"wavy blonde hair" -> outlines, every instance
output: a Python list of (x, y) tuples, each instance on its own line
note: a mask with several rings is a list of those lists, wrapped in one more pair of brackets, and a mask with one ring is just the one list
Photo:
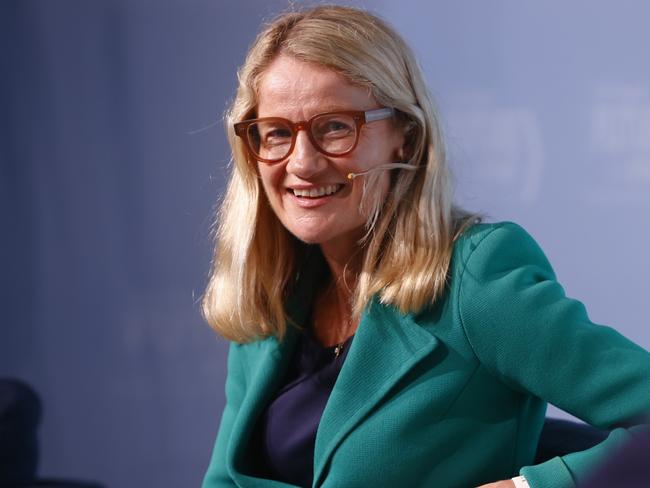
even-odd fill
[[(283, 14), (266, 26), (255, 40), (238, 75), (239, 84), (235, 99), (225, 119), (234, 163), (224, 200), (217, 217), (216, 246), (210, 277), (202, 304), (203, 314), (210, 325), (225, 338), (238, 342), (246, 342), (273, 335), (282, 340), (288, 323), (285, 301), (308, 246), (291, 235), (276, 218), (264, 194), (254, 161), (234, 132), (233, 123), (255, 116), (259, 81), (266, 68), (280, 54), (329, 68), (356, 85), (366, 87), (381, 105), (397, 109), (397, 121), (405, 128), (409, 163), (419, 169), (415, 171), (398, 170), (391, 175), (391, 191), (380, 201), (372, 197), (363, 200), (368, 217), (367, 232), (360, 246), (363, 252), (362, 265), (352, 304), (354, 318), (358, 319), (373, 295), (378, 295), (382, 303), (394, 305), (403, 312), (414, 311), (434, 302), (444, 292), (454, 239), (474, 220), (474, 216), (453, 207), (450, 181), (439, 123), (421, 71), (409, 47), (397, 33), (377, 17), (361, 10), (339, 6), (321, 6), (307, 10)], [(366, 177), (365, 185), (372, 189), (373, 177)]]

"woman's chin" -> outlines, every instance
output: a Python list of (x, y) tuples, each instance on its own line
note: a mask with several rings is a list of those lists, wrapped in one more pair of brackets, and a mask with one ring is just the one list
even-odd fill
[(320, 245), (329, 240), (327, 238), (318, 233), (300, 232), (291, 232), (296, 238), (303, 242), (307, 244), (314, 245)]
[(298, 239), (303, 242), (310, 245), (319, 245), (325, 253), (344, 254), (354, 253), (364, 233), (364, 227), (362, 226), (349, 230), (337, 229), (327, 232), (306, 232), (304, 228), (301, 232), (294, 232), (290, 230), (293, 235)]
[(314, 245), (323, 243), (336, 237), (340, 232), (337, 226), (333, 226), (331, 222), (315, 219), (295, 219), (290, 222), (283, 222), (287, 230), (298, 239), (305, 243)]

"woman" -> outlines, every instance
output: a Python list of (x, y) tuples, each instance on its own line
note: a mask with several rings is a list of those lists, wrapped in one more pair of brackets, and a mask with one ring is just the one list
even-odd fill
[(596, 448), (532, 466), (547, 400), (601, 427), (629, 426), (650, 409), (650, 354), (610, 329), (590, 324), (581, 303), (566, 298), (541, 250), (527, 233), (514, 224), (478, 224), (475, 217), (453, 206), (439, 126), (420, 71), (409, 48), (394, 31), (369, 13), (342, 7), (322, 7), (278, 17), (257, 37), (239, 74), (239, 89), (226, 121), (235, 164), (220, 214), (214, 266), (203, 304), (206, 320), (231, 342), (226, 389), (227, 401), (204, 486), (412, 486), (465, 487), (481, 485), (511, 487), (526, 481), (534, 488), (572, 486), (584, 477), (603, 449), (628, 435), (620, 428)]

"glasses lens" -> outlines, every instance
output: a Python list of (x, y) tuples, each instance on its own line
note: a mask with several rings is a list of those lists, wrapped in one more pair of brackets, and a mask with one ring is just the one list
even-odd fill
[(356, 142), (357, 132), (355, 120), (352, 116), (344, 114), (324, 114), (315, 118), (312, 123), (312, 134), (315, 140), (323, 151), (332, 154), (343, 154), (351, 150), (354, 146)]
[(283, 159), (288, 155), (292, 141), (292, 129), (286, 122), (278, 121), (259, 121), (248, 126), (247, 135), (250, 149), (260, 158), (268, 160), (278, 160)]

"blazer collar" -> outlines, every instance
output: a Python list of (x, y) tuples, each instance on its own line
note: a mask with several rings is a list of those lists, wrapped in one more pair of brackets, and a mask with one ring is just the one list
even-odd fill
[(327, 467), (335, 450), (348, 434), (382, 399), (395, 384), (423, 358), (436, 348), (438, 340), (414, 321), (412, 314), (403, 314), (391, 306), (384, 306), (376, 298), (371, 303), (363, 315), (345, 361), (322, 416), (317, 432), (314, 456), (314, 486), (320, 485), (327, 472)]
[[(317, 431), (314, 455), (314, 486), (321, 484), (334, 451), (352, 429), (379, 403), (389, 390), (423, 358), (436, 348), (438, 340), (414, 321), (414, 314), (403, 314), (393, 307), (381, 304), (378, 299), (374, 299), (364, 312), (342, 368), (325, 408)], [(256, 486), (260, 480), (241, 474), (240, 462), (246, 458), (246, 448), (257, 419), (280, 385), (296, 345), (298, 333), (294, 326), (290, 326), (282, 343), (271, 337), (257, 344), (261, 348), (258, 365), (254, 365), (255, 374), (248, 380), (248, 391), (242, 403), (231, 433), (227, 455), (227, 462), (232, 476), (239, 485)], [(293, 296), (289, 299), (287, 309), (296, 325), (306, 326), (313, 295), (316, 288), (315, 273), (303, 277)], [(263, 486), (270, 486), (267, 479)], [(276, 486), (288, 486), (281, 483)]]
[(247, 391), (233, 426), (226, 454), (226, 464), (232, 478), (238, 486), (255, 488), (288, 487), (287, 484), (254, 477), (244, 474), (242, 468), (248, 458), (246, 450), (257, 421), (263, 410), (281, 385), (282, 380), (296, 345), (298, 333), (290, 326), (284, 339), (281, 343), (274, 337), (261, 341), (258, 345), (261, 349), (260, 355), (256, 357), (258, 364), (252, 365), (252, 377), (247, 380)]
[(314, 294), (323, 275), (328, 270), (320, 252), (311, 251), (302, 267), (303, 272), (297, 274), (292, 291), (287, 300), (286, 309), (290, 321), (284, 338), (279, 342), (274, 336), (252, 344), (246, 347), (258, 347), (261, 351), (255, 356), (256, 364), (250, 365), (251, 377), (247, 379), (247, 391), (234, 422), (228, 445), (226, 462), (232, 478), (239, 486), (267, 488), (272, 486), (285, 487), (289, 485), (253, 477), (243, 474), (241, 468), (247, 457), (246, 449), (256, 423), (263, 410), (281, 385), (295, 348), (299, 334), (297, 327), (307, 327)]

